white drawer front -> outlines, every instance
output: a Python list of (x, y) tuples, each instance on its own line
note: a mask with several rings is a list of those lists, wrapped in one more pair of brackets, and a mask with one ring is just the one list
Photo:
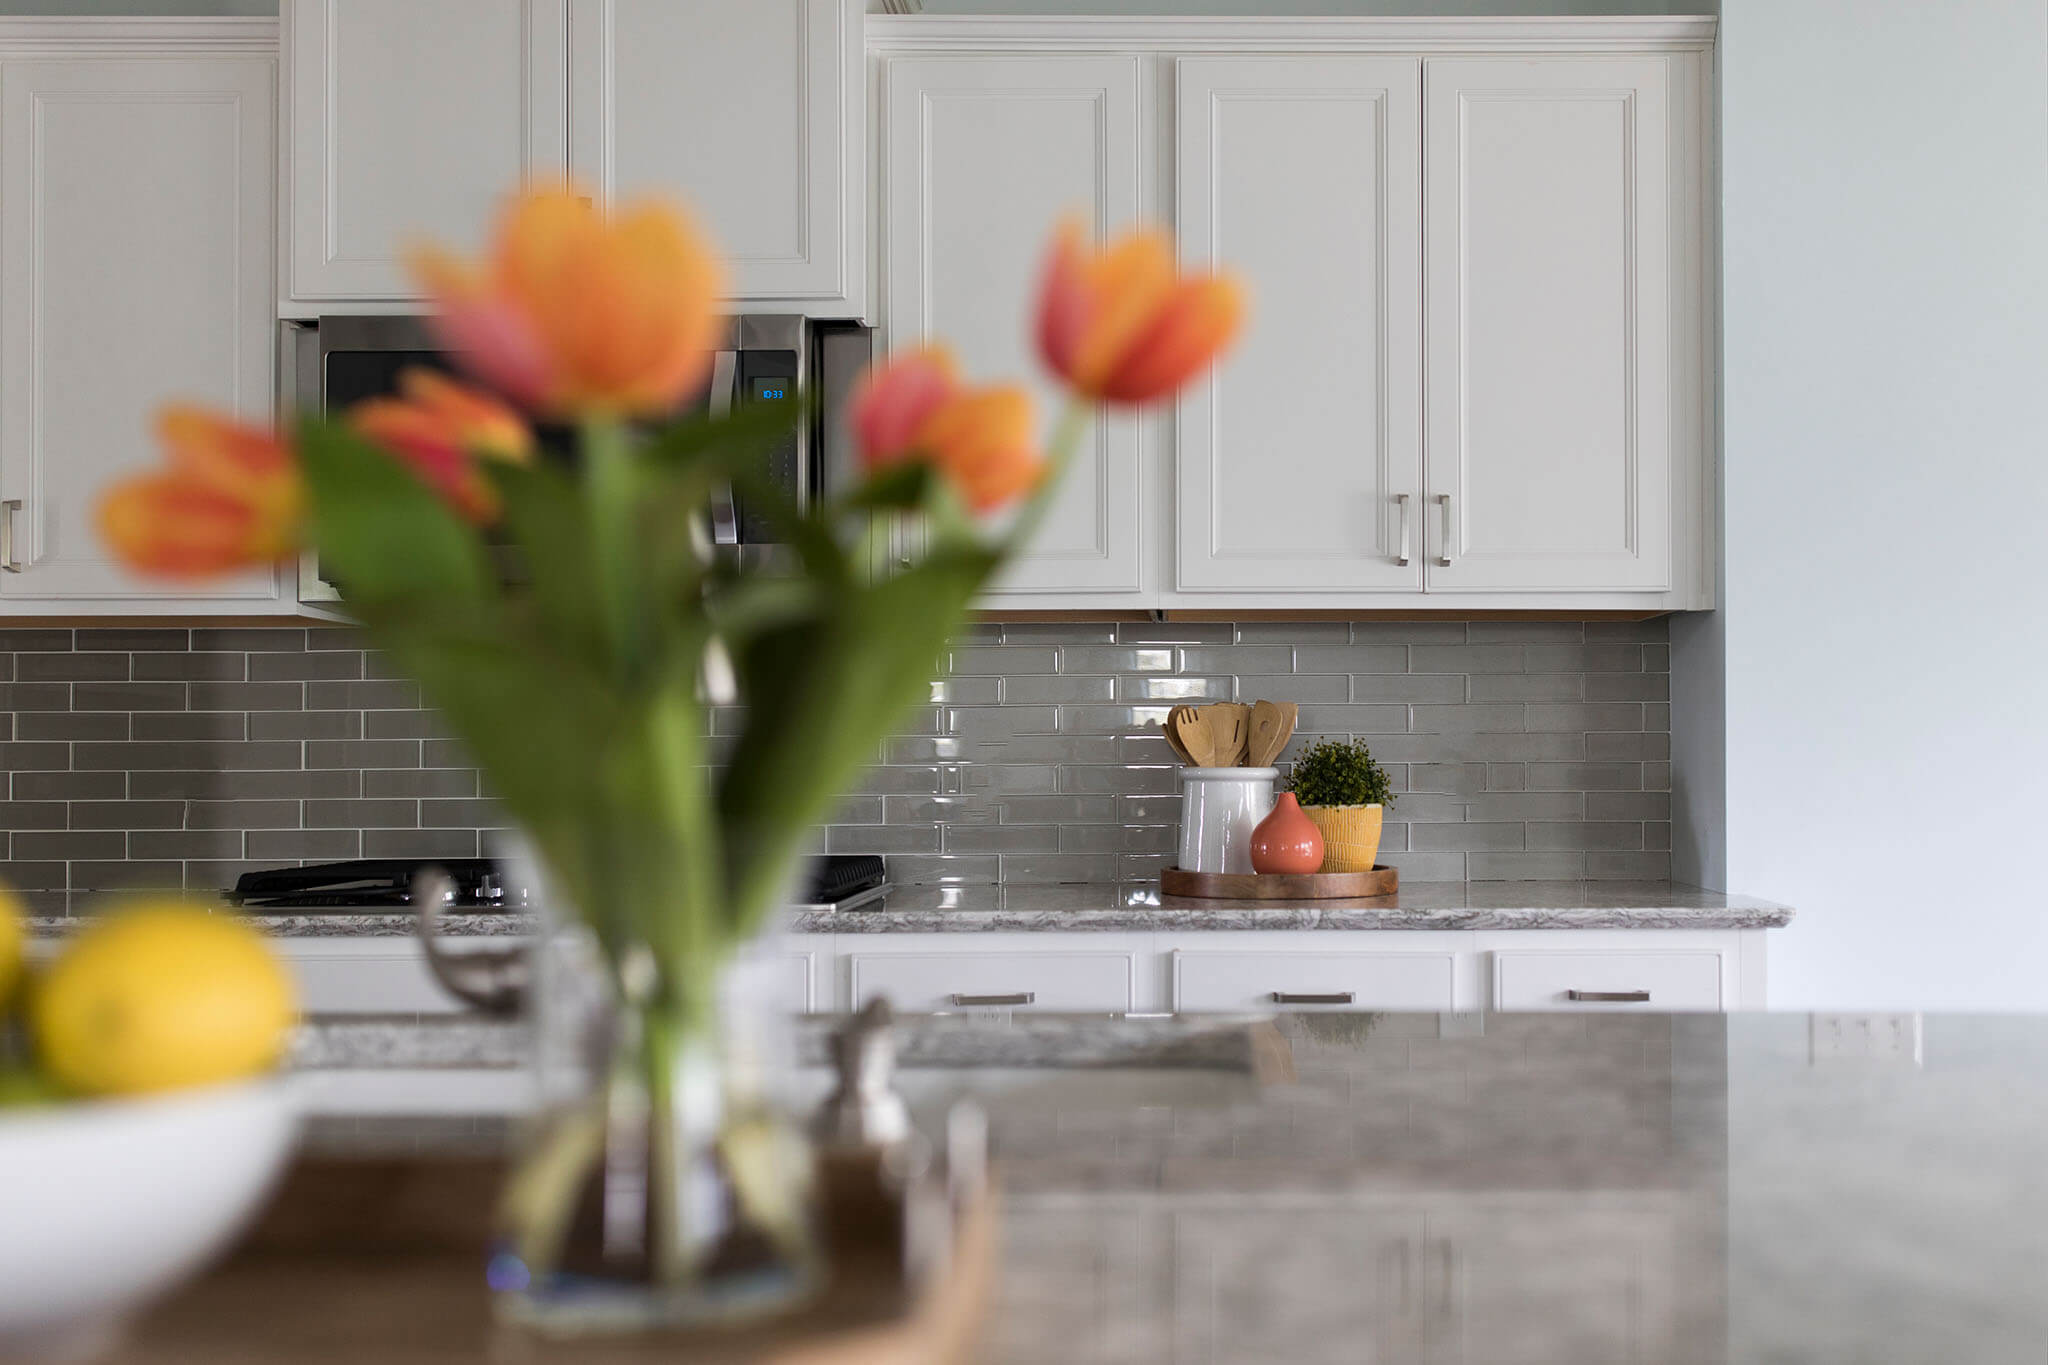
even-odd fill
[(1008, 1009), (1046, 1011), (1123, 1012), (1132, 1009), (1135, 962), (1131, 953), (1045, 952), (1040, 953), (854, 954), (851, 958), (852, 1001), (856, 1010), (876, 996), (887, 996), (896, 1010), (915, 1013), (972, 1009)]
[(1579, 1010), (1594, 1011), (1722, 1011), (1726, 1006), (1723, 990), (1724, 953), (1705, 950), (1650, 952), (1579, 952), (1497, 951), (1493, 954), (1494, 1008), (1503, 1011)]
[(1453, 1008), (1454, 955), (1449, 953), (1335, 953), (1246, 951), (1242, 952), (1174, 952), (1174, 1009), (1189, 1012), (1291, 1009), (1370, 1009), (1448, 1011)]

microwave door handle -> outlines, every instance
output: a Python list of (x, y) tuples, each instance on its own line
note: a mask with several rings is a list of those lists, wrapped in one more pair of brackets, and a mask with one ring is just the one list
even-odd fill
[[(733, 404), (738, 355), (737, 351), (727, 349), (714, 352), (709, 401), (709, 414), (715, 419), (722, 419), (730, 415)], [(713, 544), (719, 546), (737, 546), (740, 542), (738, 514), (731, 484), (724, 484), (713, 493), (710, 510)]]

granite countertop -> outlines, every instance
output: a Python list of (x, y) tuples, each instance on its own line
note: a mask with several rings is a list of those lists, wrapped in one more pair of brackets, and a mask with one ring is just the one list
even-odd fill
[[(2048, 1260), (2048, 1180), (2040, 1173), (2040, 1134), (2048, 1129), (2048, 1019), (1912, 1016), (1916, 1047), (1892, 1059), (1830, 1055), (1808, 1015), (1422, 1015), (1327, 1013), (1265, 1021), (1057, 1016), (942, 1016), (902, 1020), (906, 1093), (958, 1083), (985, 1106), (1004, 1191), (1004, 1252), (986, 1359), (1014, 1362), (1422, 1358), (1402, 1343), (1447, 1341), (1469, 1360), (2039, 1360), (2048, 1320), (2039, 1274)], [(419, 1142), (424, 1121), (369, 1118), (354, 1141)], [(509, 1131), (454, 1119), (436, 1141), (482, 1151)], [(480, 1048), (471, 1061), (503, 1060), (510, 1033), (489, 1040), (458, 1024)], [(460, 1055), (444, 1038), (408, 1054), (428, 1065)], [(817, 1058), (814, 1020), (799, 1053)]]
[[(1795, 912), (1782, 904), (1672, 882), (1572, 882), (1410, 883), (1391, 897), (1290, 902), (1164, 896), (1155, 883), (1028, 885), (898, 886), (876, 907), (842, 912), (799, 911), (789, 920), (788, 932), (810, 934), (1323, 930), (1746, 929), (1783, 927)], [(312, 914), (277, 913), (252, 916), (280, 937), (368, 937), (409, 935), (415, 931), (410, 913)], [(459, 914), (443, 918), (443, 933), (452, 937), (517, 936), (533, 932), (533, 915)], [(31, 919), (32, 933), (60, 936), (77, 928), (79, 917)]]
[(1793, 910), (1780, 904), (1667, 882), (1409, 883), (1390, 897), (1296, 901), (1212, 899), (1163, 895), (1154, 882), (1039, 886), (905, 886), (893, 890), (881, 908), (844, 912), (806, 912), (794, 916), (789, 930), (801, 933), (1342, 930), (1474, 930), (1635, 928), (1712, 929), (1781, 927), (1790, 921)]

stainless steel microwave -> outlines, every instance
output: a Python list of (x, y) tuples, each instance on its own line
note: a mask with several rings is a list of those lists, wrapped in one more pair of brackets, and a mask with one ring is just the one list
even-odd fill
[[(736, 402), (807, 391), (818, 396), (810, 418), (771, 458), (771, 474), (804, 505), (845, 478), (852, 467), (843, 409), (856, 379), (872, 357), (872, 329), (856, 322), (816, 320), (793, 314), (744, 314), (727, 318), (706, 389), (680, 410), (726, 412)], [(312, 321), (285, 321), (282, 332), (280, 412), (340, 412), (362, 399), (395, 392), (400, 374), (411, 366), (456, 369), (454, 360), (437, 346), (421, 316), (332, 315)], [(767, 554), (773, 542), (765, 522), (728, 491), (712, 505), (713, 542), (741, 555)], [(301, 600), (333, 600), (337, 595), (310, 559), (301, 568)]]

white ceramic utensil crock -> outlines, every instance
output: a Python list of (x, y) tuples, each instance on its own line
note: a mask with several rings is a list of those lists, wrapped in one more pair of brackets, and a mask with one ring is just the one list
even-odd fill
[(1178, 866), (1184, 871), (1247, 874), (1253, 871), (1248, 850), (1251, 831), (1272, 809), (1278, 769), (1273, 767), (1182, 768), (1183, 798)]

